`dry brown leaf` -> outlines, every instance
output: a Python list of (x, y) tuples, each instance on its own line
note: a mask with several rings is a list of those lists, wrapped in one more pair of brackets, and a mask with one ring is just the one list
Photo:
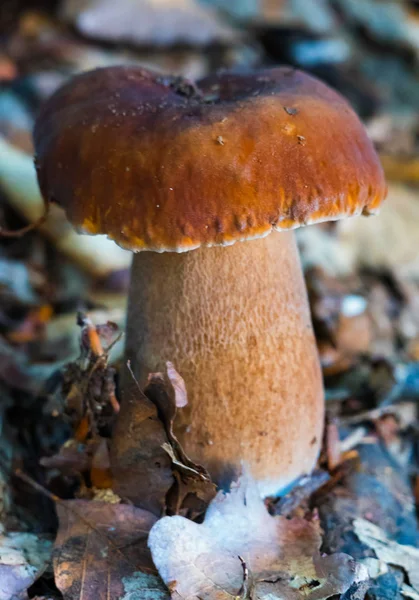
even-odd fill
[(84, 472), (89, 470), (91, 466), (91, 457), (88, 452), (86, 446), (82, 444), (75, 439), (69, 441), (61, 447), (58, 453), (52, 456), (40, 458), (40, 464), (47, 469), (57, 469), (62, 473), (66, 475), (79, 475)]
[(366, 578), (365, 568), (359, 565), (348, 555), (338, 554), (322, 557), (319, 552), (321, 541), (318, 519), (307, 520), (299, 518), (289, 519), (269, 515), (254, 483), (244, 476), (228, 495), (219, 492), (209, 507), (203, 524), (199, 525), (179, 516), (163, 518), (154, 525), (149, 535), (149, 545), (155, 565), (171, 592), (173, 600), (231, 600), (239, 595), (243, 584), (243, 569), (239, 556), (243, 558), (250, 571), (253, 584), (253, 597), (261, 599), (295, 600), (299, 599), (322, 600), (339, 593), (343, 593), (355, 582)]
[(167, 379), (160, 373), (150, 374), (148, 384), (143, 394), (131, 370), (130, 365), (126, 365), (131, 375), (130, 385), (125, 386), (125, 402), (130, 402), (132, 406), (130, 411), (123, 411), (115, 427), (111, 449), (111, 464), (115, 490), (122, 498), (128, 498), (137, 505), (146, 508), (159, 516), (165, 507), (169, 514), (183, 514), (195, 518), (204, 512), (206, 507), (215, 494), (215, 487), (205, 469), (188, 458), (173, 433), (173, 422), (176, 416), (177, 406), (184, 406), (187, 402), (186, 388), (183, 380), (172, 364), (168, 363)]
[(169, 596), (155, 572), (147, 546), (147, 538), (150, 528), (156, 522), (156, 517), (147, 511), (123, 504), (114, 505), (100, 502), (74, 500), (57, 503), (59, 527), (53, 558), (56, 585), (63, 594), (65, 600), (125, 600), (136, 597), (153, 600), (163, 600)]
[(131, 381), (125, 388), (123, 401), (131, 403), (131, 411), (122, 411), (117, 421), (113, 434), (110, 450), (111, 467), (114, 489), (123, 498), (127, 498), (136, 505), (151, 511), (157, 515), (161, 514), (165, 506), (167, 493), (174, 481), (172, 473), (170, 458), (162, 447), (167, 440), (163, 424), (159, 418), (157, 409), (151, 400), (144, 395), (135, 382)]
[(145, 393), (157, 408), (160, 419), (164, 425), (169, 443), (164, 443), (162, 447), (170, 457), (172, 464), (174, 483), (168, 492), (166, 498), (167, 514), (179, 514), (194, 519), (203, 514), (210, 501), (215, 497), (216, 488), (212, 481), (208, 472), (204, 467), (191, 460), (186, 454), (173, 432), (173, 424), (176, 417), (177, 407), (185, 405), (187, 400), (184, 382), (171, 363), (167, 363), (167, 378), (169, 385), (167, 385), (163, 375), (159, 373), (150, 374), (148, 384)]
[(81, 328), (80, 355), (76, 361), (69, 363), (64, 371), (63, 378), (62, 392), (65, 398), (66, 412), (71, 418), (78, 439), (83, 442), (90, 433), (96, 434), (102, 430), (108, 430), (112, 425), (119, 410), (119, 405), (115, 395), (115, 368), (108, 366), (109, 353), (114, 343), (116, 343), (121, 335), (118, 331), (118, 327), (113, 323), (95, 326), (87, 316), (80, 314), (77, 320)]

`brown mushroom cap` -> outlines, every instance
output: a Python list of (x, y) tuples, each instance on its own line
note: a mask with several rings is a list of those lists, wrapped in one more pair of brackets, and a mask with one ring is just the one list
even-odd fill
[(184, 251), (202, 246), (223, 245), (266, 235), (273, 230), (289, 229), (312, 223), (376, 212), (386, 193), (383, 172), (371, 142), (358, 118), (343, 98), (315, 78), (289, 68), (277, 68), (244, 74), (225, 73), (202, 80), (197, 87), (186, 81), (166, 77), (135, 67), (111, 67), (90, 72), (76, 77), (61, 89), (44, 105), (35, 127), (35, 141), (39, 182), (44, 195), (64, 206), (69, 218), (78, 229), (90, 234), (105, 233), (120, 245), (133, 250)]

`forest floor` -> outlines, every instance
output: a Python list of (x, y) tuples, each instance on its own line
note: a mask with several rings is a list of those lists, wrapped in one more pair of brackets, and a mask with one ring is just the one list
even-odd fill
[[(0, 9), (2, 48), (0, 55), (0, 461), (0, 600), (42, 599), (89, 600), (223, 599), (308, 600), (384, 600), (419, 599), (419, 231), (419, 75), (419, 10), (416, 2), (360, 2), (307, 0), (303, 11), (297, 2), (230, 2), (221, 12), (217, 1), (185, 2), (86, 0), (75, 2), (6, 0)], [(108, 447), (119, 406), (118, 373), (121, 367), (130, 256), (106, 240), (94, 242), (73, 232), (60, 209), (53, 206), (45, 224), (17, 237), (8, 234), (38, 220), (44, 209), (36, 184), (31, 133), (38, 106), (72, 74), (91, 68), (121, 63), (138, 64), (196, 79), (218, 68), (244, 68), (286, 63), (315, 73), (346, 96), (361, 116), (381, 156), (389, 184), (389, 196), (380, 216), (310, 227), (297, 232), (326, 388), (327, 413), (322, 454), (314, 474), (302, 478), (286, 496), (261, 503), (250, 479), (244, 475), (228, 496), (218, 493), (196, 465), (180, 457), (176, 441), (168, 440), (176, 481), (164, 513), (180, 517), (169, 521), (129, 503), (114, 492)], [(158, 395), (170, 404), (182, 385), (175, 370), (168, 377), (151, 380), (144, 394), (151, 401)]]

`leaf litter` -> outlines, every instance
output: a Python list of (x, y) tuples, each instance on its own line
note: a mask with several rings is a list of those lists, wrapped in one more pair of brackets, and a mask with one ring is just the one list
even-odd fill
[(314, 513), (309, 519), (271, 516), (259, 495), (256, 484), (247, 476), (243, 476), (227, 495), (220, 491), (208, 508), (204, 522), (198, 524), (179, 516), (165, 517), (157, 522), (151, 530), (148, 542), (154, 562), (171, 593), (172, 600), (230, 600), (238, 597), (243, 585), (243, 573), (242, 564), (239, 557), (243, 558), (252, 581), (251, 598), (295, 600), (299, 599), (322, 600), (346, 591), (353, 583), (367, 578), (366, 570), (349, 556), (342, 553), (324, 557), (320, 552), (321, 534), (318, 519)]
[(50, 558), (51, 544), (49, 540), (41, 538), (36, 535), (31, 533), (15, 532), (10, 532), (6, 533), (0, 525), (0, 600), (20, 600), (28, 588), (42, 573), (45, 569)]
[(168, 442), (163, 443), (162, 447), (171, 459), (174, 481), (166, 496), (166, 514), (186, 516), (194, 520), (203, 514), (209, 503), (215, 497), (216, 489), (207, 470), (202, 466), (194, 462), (187, 456), (173, 431), (173, 424), (175, 420), (177, 409), (186, 405), (187, 396), (184, 382), (170, 361), (167, 365), (167, 378), (161, 373), (150, 374), (147, 386), (144, 393), (153, 403), (157, 408), (159, 417), (164, 426)]
[[(159, 29), (134, 31), (130, 18), (144, 2), (113, 19), (109, 2), (81, 2), (71, 17), (78, 30), (111, 43), (118, 39), (131, 40), (132, 49), (87, 43), (51, 12), (51, 2), (39, 2), (45, 13), (29, 10), (26, 2), (20, 2), (15, 14), (6, 19), (4, 52), (0, 56), (0, 72), (7, 81), (6, 91), (28, 107), (29, 123), (17, 128), (3, 127), (1, 143), (5, 158), (2, 173), (2, 222), (16, 230), (33, 220), (32, 210), (42, 210), (28, 144), (33, 115), (42, 99), (74, 71), (120, 62), (146, 64), (191, 77), (205, 75), (209, 68), (290, 61), (323, 77), (347, 95), (363, 117), (380, 152), (390, 183), (390, 198), (380, 218), (346, 220), (338, 224), (307, 228), (298, 232), (304, 262), (317, 269), (306, 273), (309, 284), (317, 284), (318, 302), (312, 302), (332, 425), (329, 437), (329, 462), (321, 460), (326, 476), (310, 477), (270, 507), (284, 515), (301, 518), (317, 506), (324, 532), (322, 549), (330, 554), (343, 546), (366, 567), (373, 581), (351, 585), (343, 600), (418, 598), (412, 586), (415, 572), (405, 546), (397, 542), (417, 544), (417, 521), (411, 486), (394, 477), (395, 471), (413, 481), (419, 505), (417, 400), (419, 396), (419, 295), (416, 227), (419, 135), (417, 65), (418, 2), (390, 0), (384, 14), (377, 1), (339, 2), (339, 20), (332, 1), (311, 1), (308, 21), (306, 2), (246, 2), (205, 1), (230, 14), (231, 22), (220, 11), (204, 21), (202, 31), (189, 27), (187, 39), (193, 43), (209, 33), (214, 39), (237, 23), (249, 40), (239, 48), (235, 35), (225, 49), (162, 49), (185, 30), (185, 22), (166, 27), (173, 9), (168, 2), (147, 2), (155, 10), (145, 12), (145, 27), (158, 15)], [(45, 390), (63, 364), (72, 359), (67, 349), (70, 326), (53, 346), (48, 331), (57, 333), (61, 317), (70, 322), (77, 308), (86, 306), (86, 280), (59, 254), (59, 250), (94, 276), (128, 265), (129, 255), (120, 255), (109, 240), (76, 236), (57, 207), (52, 207), (48, 230), (32, 231), (22, 242), (1, 240), (1, 263), (5, 275), (0, 283), (3, 304), (0, 313), (0, 373), (3, 411), (2, 454), (7, 430), (8, 467), (24, 464), (39, 481), (45, 476), (49, 488), (62, 490), (65, 497), (113, 499), (115, 511), (124, 506), (111, 488), (125, 481), (126, 499), (137, 502), (141, 480), (149, 481), (158, 461), (159, 498), (151, 498), (156, 514), (168, 513), (200, 519), (214, 492), (197, 466), (187, 461), (168, 434), (172, 412), (162, 424), (155, 403), (135, 389), (139, 418), (119, 431), (112, 426), (118, 397), (116, 372), (100, 367), (86, 388), (74, 387), (70, 398), (82, 411), (66, 415), (74, 425), (72, 438), (63, 444), (61, 411), (51, 420)], [(240, 598), (257, 592), (286, 598), (326, 591), (290, 588), (287, 579), (254, 584), (254, 572), (235, 558)], [(13, 480), (2, 473), (3, 502), (15, 523), (41, 532), (47, 519), (24, 499), (29, 520), (15, 509), (19, 493)], [(156, 583), (155, 574), (136, 572), (122, 577), (124, 599), (166, 598), (168, 593)], [(127, 470), (115, 468), (113, 449), (115, 438), (125, 436), (131, 465)], [(180, 380), (174, 379), (175, 394), (166, 374), (162, 375), (166, 392), (179, 410), (186, 399)], [(363, 525), (360, 542), (352, 524), (360, 518), (370, 518), (380, 525), (380, 532)], [(95, 32), (79, 20), (93, 12), (106, 27)], [(54, 315), (46, 325), (39, 323), (43, 305), (53, 307)], [(139, 458), (148, 463), (146, 472), (134, 471)], [(142, 40), (150, 38), (150, 47), (140, 51), (138, 31)], [(387, 460), (374, 469), (375, 451)], [(377, 39), (393, 49), (391, 55), (376, 44)], [(107, 306), (103, 322), (116, 320)], [(387, 547), (389, 565), (377, 556)], [(372, 450), (371, 464), (366, 458), (365, 448)], [(41, 469), (36, 461), (41, 455), (46, 468)], [(329, 495), (329, 503), (321, 505), (321, 496)], [(409, 404), (408, 418), (400, 401)], [(324, 271), (332, 273), (332, 281), (326, 281)], [(346, 309), (357, 303), (358, 313)], [(8, 110), (4, 117), (14, 123)]]
[(150, 528), (156, 521), (156, 517), (149, 512), (129, 505), (79, 500), (74, 500), (57, 503), (57, 509), (60, 525), (54, 548), (53, 557), (56, 584), (64, 596), (65, 600), (95, 600), (103, 598), (121, 599), (130, 597), (128, 591), (138, 593), (156, 591), (164, 599), (165, 588), (158, 578), (147, 547), (147, 538)]
[(386, 564), (400, 567), (407, 573), (410, 584), (415, 591), (419, 593), (419, 549), (409, 545), (402, 545), (390, 539), (383, 530), (372, 523), (363, 519), (356, 519), (354, 522), (354, 531), (360, 540), (372, 549), (378, 558)]

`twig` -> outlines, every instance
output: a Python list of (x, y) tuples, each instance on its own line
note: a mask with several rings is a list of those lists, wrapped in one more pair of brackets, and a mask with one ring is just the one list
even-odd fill
[(238, 557), (241, 563), (243, 571), (243, 582), (238, 594), (235, 600), (246, 600), (250, 598), (251, 587), (251, 582), (249, 576), (249, 571), (246, 563), (244, 559), (239, 555)]
[(15, 238), (23, 237), (26, 234), (33, 230), (38, 228), (45, 223), (49, 215), (50, 209), (50, 203), (46, 200), (44, 200), (44, 213), (34, 222), (29, 224), (24, 227), (17, 230), (9, 230), (4, 228), (0, 226), (0, 237)]
[(135, 376), (131, 366), (131, 361), (129, 360), (128, 359), (126, 364), (131, 376), (135, 383), (139, 391), (143, 394), (143, 392), (138, 381)]
[(57, 496), (45, 488), (24, 472), (20, 469), (16, 469), (13, 473), (14, 475), (26, 483), (37, 491), (41, 494), (47, 497), (55, 503), (61, 504), (63, 501)]

